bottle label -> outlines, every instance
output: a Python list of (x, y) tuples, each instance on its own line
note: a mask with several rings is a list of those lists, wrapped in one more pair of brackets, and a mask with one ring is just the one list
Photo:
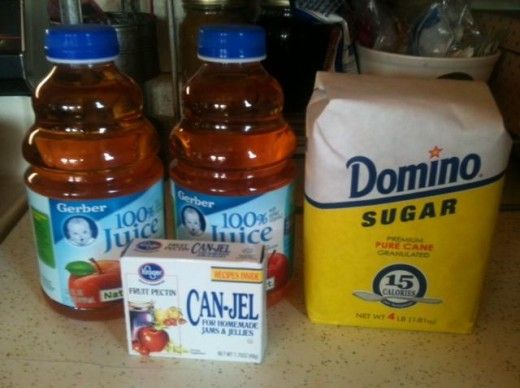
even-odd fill
[(84, 200), (70, 200), (49, 198), (27, 189), (34, 229), (42, 289), (51, 299), (66, 306), (87, 309), (103, 308), (107, 303), (122, 299), (121, 281), (119, 259), (122, 252), (134, 238), (164, 238), (164, 218), (163, 183), (161, 179), (148, 189), (134, 194), (106, 199)]
[(274, 290), (283, 287), (288, 281), (292, 272), (293, 250), (293, 184), (286, 185), (279, 189), (258, 195), (242, 196), (222, 196), (210, 195), (194, 191), (178, 185), (171, 181), (171, 188), (175, 220), (176, 238), (187, 240), (202, 240), (258, 244), (263, 244), (266, 248), (268, 263), (268, 269), (267, 290)]

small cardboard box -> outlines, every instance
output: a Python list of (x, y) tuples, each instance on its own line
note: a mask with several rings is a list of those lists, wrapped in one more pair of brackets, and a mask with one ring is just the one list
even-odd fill
[(265, 288), (265, 271), (264, 248), (260, 245), (172, 240), (135, 240), (126, 251), (121, 261), (126, 325), (129, 354), (165, 357), (222, 360), (260, 363), (263, 358), (267, 338)]

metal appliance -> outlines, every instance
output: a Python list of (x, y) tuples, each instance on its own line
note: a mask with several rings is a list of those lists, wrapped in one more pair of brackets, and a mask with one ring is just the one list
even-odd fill
[(4, 238), (26, 209), (25, 191), (22, 177), (26, 166), (21, 153), (21, 143), (26, 130), (33, 122), (34, 118), (30, 97), (31, 91), (48, 70), (43, 53), (43, 33), (48, 23), (46, 7), (46, 2), (39, 0), (0, 0), (0, 199), (0, 241)]

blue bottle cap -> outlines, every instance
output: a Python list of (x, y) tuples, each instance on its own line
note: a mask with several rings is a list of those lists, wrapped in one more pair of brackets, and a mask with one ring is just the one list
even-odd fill
[(198, 57), (204, 61), (226, 63), (238, 63), (257, 62), (265, 59), (266, 55), (265, 31), (261, 27), (250, 25), (209, 25), (201, 28), (199, 32), (198, 47)]
[(110, 61), (115, 59), (119, 53), (119, 46), (115, 29), (111, 26), (98, 24), (77, 24), (75, 25), (62, 25), (52, 27), (46, 30), (45, 41), (45, 52), (48, 60), (52, 62), (61, 63), (97, 63)]

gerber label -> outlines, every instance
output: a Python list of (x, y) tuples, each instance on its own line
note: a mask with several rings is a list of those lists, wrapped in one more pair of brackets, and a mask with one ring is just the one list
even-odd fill
[(89, 309), (102, 308), (108, 303), (122, 299), (122, 294), (119, 261), (121, 252), (135, 238), (164, 237), (163, 185), (161, 180), (145, 191), (115, 198), (77, 201), (49, 198), (28, 189), (29, 205), (32, 213), (42, 288), (51, 299), (70, 307)]
[(503, 127), (501, 117), (485, 83), (441, 80), (402, 80), (369, 76), (354, 76), (319, 73), (314, 94), (307, 110), (308, 151), (306, 157), (304, 218), (305, 296), (309, 316), (314, 322), (433, 331), (470, 332), (474, 326), (483, 279), (491, 243), (511, 141)]
[(176, 238), (191, 240), (205, 240), (236, 243), (263, 244), (269, 254), (267, 289), (277, 289), (285, 285), (288, 281), (292, 271), (293, 231), (293, 185), (288, 185), (276, 190), (258, 195), (246, 196), (217, 196), (196, 192), (172, 183), (172, 189), (174, 208), (176, 232)]

